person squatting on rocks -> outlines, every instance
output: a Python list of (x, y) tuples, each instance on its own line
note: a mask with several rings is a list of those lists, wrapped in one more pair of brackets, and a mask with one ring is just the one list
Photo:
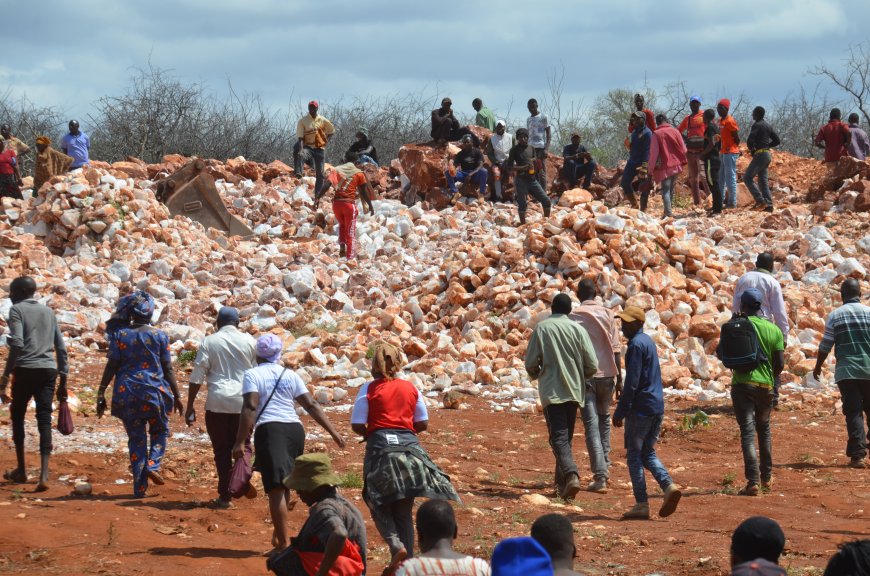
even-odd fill
[(516, 131), (517, 144), (511, 148), (507, 162), (507, 171), (514, 173), (515, 194), (518, 208), (519, 224), (526, 224), (526, 214), (529, 194), (542, 205), (545, 218), (549, 217), (551, 206), (551, 202), (540, 183), (536, 178), (536, 165), (534, 149), (529, 145), (529, 133), (527, 129), (521, 128)]
[[(672, 217), (672, 202), (675, 190), (676, 181), (687, 162), (685, 143), (681, 135), (668, 121), (664, 115), (659, 115), (656, 120), (658, 127), (652, 134), (649, 157), (649, 164), (653, 181), (660, 185), (664, 209), (663, 214), (664, 218)], [(648, 192), (644, 191), (641, 197), (642, 210), (646, 208)]]
[(645, 312), (636, 306), (629, 306), (618, 315), (622, 321), (622, 332), (628, 341), (625, 359), (626, 374), (623, 390), (612, 418), (613, 426), (620, 428), (625, 424), (624, 439), (627, 463), (636, 504), (623, 515), (623, 519), (649, 519), (650, 514), (644, 469), (648, 469), (664, 493), (664, 499), (658, 514), (663, 518), (674, 513), (682, 495), (679, 486), (673, 482), (667, 470), (656, 455), (655, 446), (658, 440), (664, 416), (663, 388), (657, 350), (654, 341), (644, 332)]
[(539, 112), (537, 100), (533, 98), (528, 100), (527, 107), (531, 115), (527, 120), (528, 142), (533, 150), (536, 169), (536, 178), (540, 184), (545, 193), (547, 189), (546, 166), (546, 156), (551, 144), (551, 128), (547, 116)]
[(255, 467), (260, 473), (264, 489), (268, 496), (273, 529), (272, 543), (273, 552), (282, 550), (288, 546), (289, 540), (287, 528), (289, 492), (282, 481), (293, 471), (295, 459), (304, 452), (305, 431), (295, 407), (296, 402), (322, 427), (329, 433), (337, 446), (344, 448), (345, 442), (297, 374), (293, 371), (281, 366), (280, 361), (283, 344), (278, 336), (268, 333), (259, 337), (256, 344), (257, 366), (244, 372), (242, 388), (243, 406), (232, 454), (234, 461), (243, 458), (246, 444), (253, 428), (254, 432)]
[(719, 177), (721, 166), (720, 156), (721, 144), (719, 125), (714, 121), (716, 113), (714, 109), (706, 109), (703, 116), (706, 127), (704, 133), (704, 148), (701, 154), (701, 159), (704, 164), (706, 183), (712, 197), (712, 207), (708, 213), (711, 217), (721, 213), (723, 208), (723, 199), (719, 192)]
[(479, 140), (471, 131), (467, 126), (460, 126), (459, 122), (455, 117), (452, 110), (452, 99), (444, 97), (441, 102), (441, 107), (432, 111), (431, 116), (431, 136), (438, 146), (444, 145), (448, 142), (453, 142), (457, 141), (465, 135), (471, 135), (475, 148), (479, 147)]
[(851, 278), (844, 281), (839, 290), (843, 304), (831, 312), (826, 320), (824, 334), (818, 348), (816, 364), (812, 373), (817, 380), (820, 376), (822, 367), (831, 351), (835, 351), (836, 364), (834, 377), (841, 394), (842, 411), (846, 421), (847, 438), (846, 453), (850, 458), (850, 466), (856, 468), (867, 468), (868, 442), (870, 435), (870, 308), (860, 302), (861, 293), (859, 281)]
[[(738, 280), (735, 286), (731, 309), (734, 314), (740, 313), (742, 307), (741, 296), (744, 291), (750, 288), (758, 289), (762, 296), (762, 305), (758, 315), (773, 322), (782, 331), (783, 343), (787, 343), (787, 338), (790, 330), (789, 321), (781, 286), (773, 276), (774, 262), (773, 255), (769, 252), (762, 252), (756, 257), (755, 269), (744, 273)], [(781, 379), (779, 374), (775, 374), (773, 390), (773, 408), (777, 408)]]
[(303, 173), (302, 161), (303, 157), (302, 151), (307, 152), (313, 158), (315, 173), (315, 194), (322, 188), (324, 176), (325, 154), (326, 145), (335, 133), (335, 128), (331, 122), (318, 114), (319, 104), (315, 99), (308, 103), (308, 114), (304, 115), (297, 123), (297, 144), (299, 148), (299, 155), (294, 154), (294, 171), (300, 178)]
[[(769, 490), (772, 480), (772, 443), (770, 419), (774, 397), (773, 388), (784, 367), (784, 346), (782, 330), (759, 314), (765, 297), (758, 288), (748, 288), (740, 294), (741, 307), (739, 317), (750, 320), (750, 325), (730, 322), (723, 326), (717, 353), (727, 367), (732, 368), (731, 398), (740, 432), (745, 476), (748, 484), (738, 493), (745, 496), (756, 496), (759, 492), (759, 484), (763, 490)], [(738, 368), (728, 363), (739, 358), (752, 358), (746, 365)], [(747, 331), (751, 329), (756, 337)], [(756, 435), (759, 441), (756, 449)]]
[(37, 154), (35, 159), (33, 189), (34, 195), (38, 193), (41, 187), (53, 177), (63, 174), (68, 171), (73, 161), (73, 158), (55, 149), (51, 145), (51, 140), (46, 136), (39, 136), (36, 140)]
[(370, 510), (376, 528), (388, 545), (392, 557), (387, 572), (392, 573), (405, 558), (413, 557), (414, 532), (413, 507), (415, 498), (420, 497), (460, 501), (448, 477), (433, 462), (419, 442), (417, 434), (428, 429), (429, 417), (423, 397), (411, 382), (396, 377), (403, 366), (401, 352), (396, 346), (380, 341), (373, 345), (371, 372), (374, 380), (363, 385), (357, 394), (351, 414), (352, 430), (366, 441), (363, 473), (364, 479), (363, 498)]
[(154, 299), (146, 292), (138, 291), (120, 300), (115, 315), (121, 322), (117, 329), (106, 326), (114, 332), (106, 337), (109, 342), (107, 361), (98, 390), (96, 408), (97, 416), (102, 417), (107, 407), (105, 392), (109, 384), (114, 380), (111, 409), (111, 414), (122, 421), (128, 437), (128, 447), (133, 477), (134, 497), (146, 497), (149, 481), (162, 486), (165, 482), (159, 471), (169, 437), (169, 416), (173, 410), (182, 415), (184, 409), (172, 367), (168, 335), (151, 325), (155, 309)]
[(768, 212), (773, 212), (773, 201), (769, 187), (768, 176), (768, 170), (771, 160), (771, 150), (780, 145), (780, 138), (773, 128), (764, 120), (765, 108), (758, 106), (753, 109), (752, 116), (753, 122), (746, 142), (749, 154), (752, 158), (745, 171), (743, 181), (755, 201), (755, 208), (761, 208)]
[(726, 208), (737, 208), (737, 160), (740, 154), (739, 147), (740, 141), (738, 124), (734, 118), (729, 112), (731, 104), (729, 99), (723, 98), (717, 103), (717, 112), (720, 117), (719, 123), (720, 135), (720, 171), (718, 179), (719, 189), (718, 191), (722, 205)]
[(498, 120), (496, 124), (495, 130), (488, 140), (486, 147), (486, 155), (491, 164), (492, 176), (489, 180), (493, 186), (493, 193), (490, 199), (494, 201), (503, 199), (503, 191), (507, 186), (509, 182), (510, 172), (507, 166), (508, 156), (512, 147), (514, 146), (514, 136), (506, 131), (506, 124), (504, 120)]
[(21, 192), (21, 188), (23, 181), (21, 177), (18, 159), (16, 152), (5, 140), (0, 140), (0, 198), (7, 197), (15, 199), (23, 199)]
[(700, 166), (705, 145), (705, 136), (706, 122), (700, 109), (701, 105), (701, 100), (699, 96), (691, 96), (689, 101), (690, 113), (682, 120), (677, 129), (684, 138), (686, 148), (688, 181), (692, 195), (694, 205), (700, 205), (702, 201), (702, 191), (706, 197), (709, 192), (705, 180), (700, 178)]
[(280, 576), (316, 575), (339, 574), (343, 576), (361, 576), (366, 570), (367, 537), (364, 519), (359, 509), (338, 491), (342, 479), (333, 472), (329, 455), (322, 453), (312, 453), (297, 456), (292, 472), (283, 481), (286, 488), (297, 492), (299, 499), (309, 507), (309, 515), (296, 537), (292, 538), (290, 546), (267, 560), (267, 567)]
[(848, 151), (849, 155), (859, 160), (865, 160), (870, 153), (870, 139), (867, 134), (860, 126), (859, 122), (860, 118), (857, 113), (851, 113), (848, 118), (848, 126), (851, 134), (851, 138), (848, 147)]
[[(10, 415), (17, 467), (4, 473), (4, 479), (17, 483), (27, 483), (25, 460), (25, 419), (27, 407), (31, 399), (35, 401), (41, 468), (36, 492), (48, 490), (49, 462), (53, 446), (51, 426), (52, 399), (55, 394), (55, 381), (59, 378), (56, 396), (59, 402), (67, 399), (67, 378), (68, 372), (67, 351), (53, 311), (34, 298), (37, 288), (35, 281), (29, 276), (19, 276), (10, 283), (9, 294), (12, 304), (7, 322), (9, 354), (0, 381), (0, 402), (11, 403)], [(11, 376), (13, 377), (11, 400), (6, 391)]]
[(569, 188), (575, 188), (581, 176), (583, 178), (583, 188), (588, 190), (591, 184), (597, 165), (592, 159), (591, 155), (586, 148), (581, 143), (581, 135), (576, 132), (571, 135), (571, 144), (567, 145), (563, 148), (562, 154), (564, 159), (563, 171), (563, 175)]
[(73, 159), (69, 169), (76, 169), (88, 165), (90, 161), (89, 156), (90, 140), (86, 133), (82, 132), (78, 121), (72, 119), (68, 125), (69, 132), (61, 140), (61, 149), (63, 153), (69, 156)]
[(582, 576), (573, 570), (573, 563), (577, 556), (577, 551), (575, 543), (572, 522), (565, 516), (560, 514), (552, 513), (541, 516), (535, 520), (531, 527), (530, 536), (546, 550), (551, 559), (554, 576)]
[(417, 511), (416, 526), (421, 553), (413, 558), (405, 560), (396, 572), (396, 576), (490, 576), (490, 567), (487, 561), (460, 553), (453, 550), (453, 542), (458, 536), (458, 528), (453, 507), (447, 500), (430, 500), (423, 503)]
[(350, 161), (355, 163), (364, 164), (369, 163), (379, 168), (379, 163), (376, 149), (368, 136), (368, 130), (364, 128), (360, 128), (355, 135), (356, 140), (349, 148), (345, 156), (346, 161)]
[(624, 168), (620, 184), (623, 191), (630, 204), (634, 209), (639, 207), (633, 186), (633, 182), (636, 176), (641, 182), (640, 189), (648, 195), (642, 196), (641, 211), (645, 210), (646, 205), (642, 198), (648, 197), (649, 189), (649, 184), (645, 182), (648, 178), (648, 165), (652, 136), (652, 132), (646, 125), (646, 116), (644, 112), (638, 111), (632, 114), (633, 129), (630, 136), (629, 158)]
[[(204, 339), (199, 346), (189, 379), (189, 388), (185, 418), (187, 425), (191, 426), (196, 420), (194, 405), (197, 396), (204, 383), (207, 387), (207, 396), (205, 406), (205, 427), (212, 445), (215, 466), (218, 479), (217, 489), (218, 497), (210, 502), (214, 507), (224, 509), (231, 507), (231, 496), (229, 490), (230, 476), (232, 468), (232, 451), (238, 429), (243, 402), (242, 393), (242, 382), (245, 372), (256, 365), (256, 341), (252, 336), (239, 330), (239, 312), (235, 307), (221, 307), (216, 318), (217, 331)], [(251, 443), (249, 437), (245, 443), (245, 451), (251, 455)]]
[(339, 255), (348, 259), (356, 258), (356, 223), (358, 212), (356, 205), (357, 194), (363, 200), (364, 212), (367, 207), (369, 214), (374, 214), (374, 209), (370, 197), (370, 191), (368, 182), (364, 172), (354, 162), (355, 154), (349, 153), (346, 157), (346, 162), (332, 168), (328, 175), (326, 180), (315, 196), (314, 203), (316, 209), (322, 197), (331, 187), (335, 190), (332, 205), (334, 214), (339, 225)]
[(814, 142), (817, 147), (824, 150), (824, 162), (829, 169), (833, 169), (841, 157), (848, 155), (848, 147), (851, 143), (852, 135), (848, 125), (841, 121), (841, 112), (839, 108), (834, 108), (830, 111), (829, 118), (829, 122), (820, 129), (816, 137)]
[(571, 297), (566, 294), (557, 294), (553, 300), (550, 317), (538, 323), (531, 336), (526, 350), (525, 367), (530, 379), (538, 381), (538, 389), (547, 427), (549, 442), (556, 460), (555, 479), (556, 492), (562, 499), (572, 500), (580, 490), (579, 473), (573, 454), (573, 444), (574, 428), (579, 408), (584, 405), (587, 379), (593, 377), (598, 369), (598, 362), (589, 336), (582, 326), (568, 317), (572, 307)]
[(598, 369), (594, 375), (586, 380), (585, 401), (582, 407), (582, 416), (587, 449), (593, 474), (593, 480), (586, 489), (593, 492), (606, 492), (609, 478), (610, 458), (610, 441), (611, 423), (610, 407), (615, 392), (617, 399), (623, 387), (621, 364), (621, 343), (619, 333), (613, 313), (596, 301), (596, 290), (594, 282), (590, 279), (583, 279), (579, 284), (577, 293), (581, 304), (569, 317), (584, 327), (590, 339), (597, 361)]
[[(488, 172), (484, 166), (484, 156), (479, 148), (473, 146), (473, 141), (471, 135), (465, 135), (460, 140), (460, 150), (453, 159), (453, 166), (444, 172), (450, 191), (454, 194), (454, 200), (459, 193), (456, 186), (456, 182), (476, 184), (478, 188), (478, 196), (481, 201), (486, 197), (486, 189)], [(458, 172), (454, 169), (459, 166)]]

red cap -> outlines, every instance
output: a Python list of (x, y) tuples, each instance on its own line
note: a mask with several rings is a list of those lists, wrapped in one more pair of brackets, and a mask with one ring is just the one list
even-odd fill
[(730, 100), (727, 98), (723, 98), (717, 103), (728, 109), (730, 109), (730, 104), (731, 106)]
[(308, 103), (309, 108), (310, 107), (319, 108), (319, 105), (317, 101), (315, 100), (313, 100)]

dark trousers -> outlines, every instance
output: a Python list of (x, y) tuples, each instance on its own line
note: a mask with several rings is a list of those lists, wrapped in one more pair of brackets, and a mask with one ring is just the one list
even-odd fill
[(591, 184), (592, 178), (596, 169), (596, 165), (594, 161), (585, 162), (574, 160), (566, 160), (563, 169), (563, 176), (570, 187), (575, 187), (581, 175), (584, 178), (583, 187), (588, 189)]
[(771, 162), (771, 156), (770, 152), (757, 152), (752, 158), (750, 163), (745, 170), (743, 181), (749, 191), (757, 203), (763, 203), (772, 206), (773, 202), (769, 188), (768, 177), (768, 168)]
[(373, 521), (377, 529), (388, 545), (391, 556), (403, 548), (407, 551), (409, 557), (413, 556), (414, 532), (414, 521), (413, 514), (414, 498), (404, 498), (376, 508), (370, 508)]
[(23, 446), (25, 435), (24, 420), (28, 404), (32, 397), (35, 401), (37, 426), (39, 434), (39, 444), (40, 454), (44, 455), (51, 454), (52, 450), (51, 416), (52, 412), (52, 400), (54, 395), (57, 373), (56, 369), (34, 368), (19, 368), (14, 369), (14, 381), (12, 387), (12, 401), (10, 411), (12, 426), (13, 442), (18, 450)]
[(540, 203), (546, 216), (550, 215), (551, 203), (548, 197), (538, 181), (534, 179), (529, 179), (522, 177), (517, 177), (515, 180), (515, 194), (518, 207), (518, 212), (522, 218), (526, 213), (528, 206), (528, 198), (529, 194)]
[(713, 200), (713, 205), (712, 207), (714, 212), (720, 212), (723, 208), (723, 198), (719, 192), (718, 181), (720, 169), (720, 160), (718, 155), (714, 155), (704, 161), (705, 170), (708, 188), (711, 192)]
[[(741, 436), (741, 446), (743, 455), (745, 474), (747, 481), (754, 484), (761, 482), (769, 482), (772, 474), (772, 448), (770, 418), (772, 407), (773, 394), (771, 389), (747, 384), (733, 384), (731, 390), (731, 397)], [(756, 434), (758, 438), (758, 446), (756, 449)]]
[(546, 161), (545, 163), (547, 151), (543, 148), (533, 148), (535, 158), (540, 161), (540, 166), (536, 173), (535, 177), (540, 184), (543, 190), (546, 192), (547, 188)]
[[(870, 380), (849, 379), (836, 382), (840, 391), (848, 436), (846, 452), (850, 458), (864, 458), (868, 453), (867, 439), (870, 434)], [(867, 431), (865, 433), (865, 416), (866, 418)]]
[(579, 408), (578, 402), (566, 402), (558, 404), (550, 404), (544, 408), (544, 414), (548, 428), (549, 442), (556, 460), (555, 479), (557, 486), (561, 489), (569, 475), (574, 474), (579, 476), (578, 469), (573, 456), (573, 442), (574, 428)]
[(305, 151), (309, 152), (313, 159), (316, 179), (314, 189), (316, 194), (319, 194), (324, 183), (325, 149), (317, 148), (305, 147)]
[[(240, 414), (221, 413), (206, 411), (205, 416), (206, 429), (212, 445), (216, 470), (218, 478), (218, 494), (221, 500), (230, 501), (229, 483), (232, 467), (232, 451), (239, 426)], [(245, 449), (249, 456), (252, 452), (250, 436), (246, 440)]]

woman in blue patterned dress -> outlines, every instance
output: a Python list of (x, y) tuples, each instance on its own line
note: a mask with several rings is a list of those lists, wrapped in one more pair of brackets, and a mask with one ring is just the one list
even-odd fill
[(140, 290), (122, 302), (130, 318), (129, 326), (118, 328), (110, 339), (108, 359), (98, 391), (97, 414), (101, 418), (107, 407), (105, 393), (109, 383), (114, 379), (111, 414), (123, 421), (128, 437), (128, 446), (134, 482), (134, 496), (145, 497), (149, 480), (160, 486), (165, 483), (159, 472), (169, 434), (168, 419), (173, 408), (182, 415), (183, 407), (171, 364), (168, 338), (164, 332), (149, 325), (155, 308), (153, 298)]

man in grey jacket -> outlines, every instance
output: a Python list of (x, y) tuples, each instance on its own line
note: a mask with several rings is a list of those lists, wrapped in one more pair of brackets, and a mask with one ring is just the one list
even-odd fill
[(34, 299), (37, 284), (29, 276), (21, 276), (12, 281), (9, 291), (13, 305), (8, 320), (9, 334), (8, 338), (9, 354), (6, 365), (0, 380), (0, 400), (5, 403), (10, 401), (6, 392), (10, 374), (14, 375), (10, 410), (13, 436), (18, 467), (4, 473), (4, 478), (13, 482), (22, 483), (27, 481), (24, 452), (24, 419), (28, 403), (33, 398), (36, 405), (36, 417), (40, 440), (41, 472), (36, 492), (48, 490), (49, 459), (52, 449), (51, 423), (52, 403), (56, 379), (60, 374), (60, 383), (57, 389), (57, 401), (67, 400), (67, 354), (64, 342), (52, 310)]

